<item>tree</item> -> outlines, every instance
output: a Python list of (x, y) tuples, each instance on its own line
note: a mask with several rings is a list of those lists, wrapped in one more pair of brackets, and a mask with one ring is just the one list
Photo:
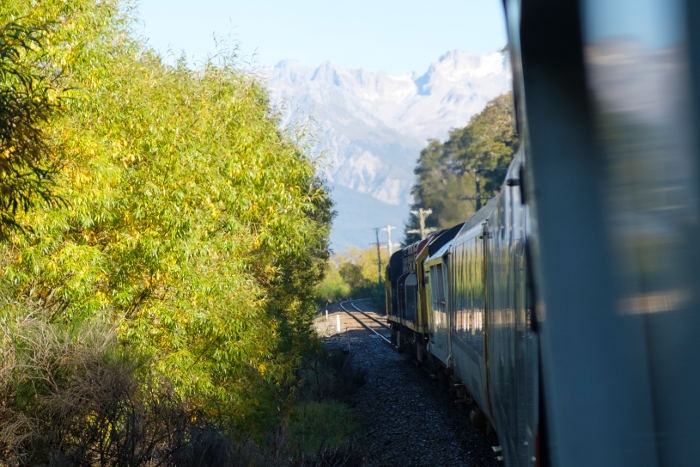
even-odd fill
[(44, 320), (76, 330), (96, 320), (109, 322), (115, 329), (122, 349), (151, 363), (148, 370), (167, 378), (195, 416), (224, 420), (228, 427), (240, 427), (257, 436), (280, 416), (280, 407), (289, 395), (315, 310), (314, 287), (321, 277), (327, 254), (332, 204), (323, 184), (315, 175), (315, 167), (296, 144), (281, 132), (262, 85), (235, 68), (232, 56), (191, 71), (184, 64), (169, 66), (130, 35), (129, 21), (119, 1), (47, 0), (28, 12), (27, 2), (8, 2), (0, 6), (0, 19), (23, 14), (60, 23), (48, 38), (47, 60), (61, 65), (60, 84), (73, 90), (62, 114), (49, 122), (46, 134), (60, 144), (64, 162), (56, 179), (56, 195), (66, 202), (18, 214), (19, 221), (34, 228), (24, 236), (13, 232), (0, 253), (3, 292), (15, 304), (32, 304)]
[(26, 211), (35, 205), (38, 200), (52, 205), (59, 201), (52, 189), (52, 182), (59, 165), (59, 159), (55, 149), (47, 137), (44, 125), (60, 108), (61, 87), (56, 82), (53, 68), (44, 66), (46, 38), (50, 33), (50, 26), (30, 21), (10, 21), (0, 25), (0, 240), (5, 240), (11, 229), (21, 227), (16, 218), (18, 211)]
[(446, 144), (448, 151), (452, 154), (455, 165), (457, 171), (464, 174), (479, 174), (482, 182), (481, 189), (484, 196), (487, 200), (497, 194), (505, 176), (506, 172), (517, 146), (518, 141), (514, 127), (512, 93), (506, 93), (490, 101), (482, 112), (474, 117), (464, 129), (451, 132), (450, 138)]
[[(361, 250), (353, 248), (342, 254), (334, 254), (328, 263), (327, 271), (322, 282), (319, 287), (319, 293), (322, 303), (330, 301), (338, 301), (350, 297), (369, 297), (375, 300), (375, 305), (381, 309), (384, 305), (384, 288), (383, 283), (379, 283), (378, 278), (377, 249), (373, 247)], [(383, 282), (384, 268), (388, 263), (388, 252), (383, 247), (380, 251), (382, 268), (381, 273)]]
[[(443, 143), (433, 140), (421, 151), (415, 170), (416, 182), (412, 189), (414, 201), (411, 207), (412, 212), (421, 208), (432, 210), (432, 214), (426, 219), (426, 226), (440, 229), (450, 227), (464, 221), (489, 199), (497, 194), (517, 145), (513, 116), (512, 93), (507, 93), (490, 101), (482, 112), (474, 116), (466, 127), (452, 130), (447, 141)], [(412, 213), (406, 228), (404, 243), (408, 244), (418, 240), (419, 236), (407, 232), (417, 228), (419, 220)]]

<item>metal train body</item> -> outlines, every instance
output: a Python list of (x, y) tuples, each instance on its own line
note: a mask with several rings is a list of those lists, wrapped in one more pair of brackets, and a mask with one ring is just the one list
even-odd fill
[(449, 373), (454, 384), (461, 385), (498, 433), (505, 459), (514, 464), (527, 465), (535, 456), (538, 419), (537, 356), (537, 336), (532, 328), (532, 305), (526, 261), (526, 243), (528, 227), (528, 209), (521, 201), (519, 178), (521, 158), (515, 158), (501, 193), (463, 224), (432, 234), (425, 239), (396, 252), (391, 257), (386, 276), (388, 320), (391, 324), (394, 342), (400, 349), (414, 351), (419, 360), (429, 359)]
[[(700, 69), (700, 2), (685, 0), (614, 1), (584, 0), (504, 0), (520, 148), (499, 196), (452, 234), (436, 233), (392, 257), (387, 277), (388, 311), (399, 344), (416, 342), (461, 381), (497, 431), (507, 465), (600, 466), (700, 466), (700, 354), (697, 343), (700, 332)], [(415, 304), (416, 310), (404, 313), (401, 303)]]

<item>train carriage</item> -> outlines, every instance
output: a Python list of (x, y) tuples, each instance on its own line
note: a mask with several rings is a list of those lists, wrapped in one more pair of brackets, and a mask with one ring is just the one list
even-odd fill
[[(447, 306), (448, 336), (449, 354), (448, 367), (459, 381), (464, 384), (468, 392), (484, 413), (491, 419), (488, 400), (486, 330), (486, 269), (484, 244), (488, 230), (485, 219), (481, 221), (467, 224), (450, 245), (446, 256), (448, 293)], [(486, 210), (492, 209), (492, 205), (486, 205)]]
[(520, 153), (511, 166), (500, 194), (465, 223), (453, 238), (425, 260), (425, 290), (428, 319), (428, 351), (466, 390), (497, 432), (507, 461), (522, 464), (534, 458), (539, 417), (537, 376), (538, 366), (538, 339), (532, 328), (532, 303), (526, 259), (526, 236), (528, 225), (528, 213), (521, 201), (519, 177), (522, 157)]
[(538, 357), (539, 345), (537, 335), (533, 328), (534, 316), (530, 269), (527, 263), (527, 235), (529, 231), (529, 212), (522, 202), (520, 178), (521, 174), (522, 154), (518, 154), (510, 167), (495, 206), (487, 221), (489, 230), (484, 241), (486, 262), (486, 289), (487, 381), (491, 416), (499, 436), (505, 458), (510, 465), (529, 465), (536, 456), (539, 416)]
[(392, 332), (392, 343), (398, 348), (402, 348), (416, 340), (416, 335), (422, 334), (423, 328), (422, 310), (418, 310), (420, 302), (419, 296), (418, 277), (416, 271), (416, 253), (425, 241), (423, 240), (393, 253), (390, 258), (385, 277), (385, 287), (387, 295), (387, 319), (391, 326)]
[(427, 258), (424, 265), (427, 276), (425, 283), (426, 298), (428, 313), (428, 324), (429, 330), (428, 351), (431, 356), (441, 362), (446, 368), (450, 367), (452, 361), (448, 314), (448, 299), (449, 295), (448, 288), (449, 279), (448, 272), (448, 259), (449, 243), (438, 250), (434, 255)]
[[(700, 320), (700, 247), (700, 166), (698, 129), (700, 122), (700, 6), (689, 0), (667, 0), (604, 2), (589, 0), (505, 0), (520, 147), (499, 195), (438, 247), (435, 237), (413, 253), (415, 280), (399, 283), (404, 270), (392, 256), (387, 287), (390, 314), (405, 313), (406, 291), (415, 291), (417, 319), (425, 309), (429, 355), (462, 382), (498, 432), (506, 465), (616, 466), (621, 465), (697, 465), (700, 460), (699, 428), (700, 354), (696, 351)], [(396, 317), (402, 333), (417, 329)]]
[(423, 361), (427, 351), (426, 346), (428, 339), (428, 308), (425, 290), (425, 277), (424, 262), (426, 258), (452, 239), (460, 229), (462, 224), (450, 228), (431, 233), (426, 238), (408, 246), (392, 254), (386, 270), (385, 281), (388, 320), (392, 328), (392, 341), (400, 350), (414, 352), (418, 361)]

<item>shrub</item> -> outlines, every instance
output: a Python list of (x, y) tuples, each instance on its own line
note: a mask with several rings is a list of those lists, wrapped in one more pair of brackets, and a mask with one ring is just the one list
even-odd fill
[(145, 371), (147, 363), (121, 353), (113, 330), (101, 323), (86, 323), (73, 332), (33, 316), (13, 321), (6, 316), (0, 326), (0, 426), (0, 464), (93, 464), (138, 465), (154, 459), (175, 459), (180, 452), (202, 443), (194, 434), (198, 433), (197, 419), (187, 412), (184, 405), (167, 381), (153, 377)]
[(299, 404), (290, 411), (283, 427), (285, 438), (294, 448), (289, 459), (294, 459), (293, 463), (319, 465), (324, 458), (333, 459), (337, 456), (342, 457), (351, 451), (352, 440), (360, 425), (351, 409), (347, 404), (338, 401), (326, 400), (321, 402), (313, 401), (307, 401)]
[(301, 385), (299, 392), (299, 396), (304, 399), (318, 401), (326, 399), (333, 399), (345, 401), (365, 383), (365, 372), (356, 368), (353, 364), (352, 355), (336, 348), (318, 350), (307, 358), (299, 374)]

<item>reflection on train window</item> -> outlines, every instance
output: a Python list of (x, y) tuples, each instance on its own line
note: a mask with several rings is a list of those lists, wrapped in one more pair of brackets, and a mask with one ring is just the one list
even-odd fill
[(680, 267), (684, 253), (683, 238), (697, 208), (697, 190), (693, 177), (696, 162), (688, 149), (693, 131), (687, 103), (691, 98), (684, 58), (688, 51), (677, 0), (632, 1), (587, 0), (584, 4), (584, 26), (586, 71), (594, 106), (599, 140), (603, 147), (606, 160), (606, 198), (603, 203), (607, 211), (609, 233), (617, 259), (613, 263), (619, 268), (616, 272), (625, 292), (619, 303), (620, 312), (634, 314), (664, 311), (681, 306), (686, 293), (680, 287), (685, 282)]
[(457, 246), (453, 252), (452, 261), (453, 276), (458, 280), (459, 285), (455, 284), (453, 288), (454, 292), (455, 330), (458, 339), (463, 339), (479, 349), (482, 344), (480, 340), (483, 336), (484, 317), (483, 256), (483, 250), (482, 241), (477, 238), (473, 238)]
[(442, 265), (438, 264), (430, 269), (430, 277), (432, 297), (432, 309), (435, 311), (440, 311), (444, 312), (444, 304), (445, 300), (443, 279), (442, 274)]

